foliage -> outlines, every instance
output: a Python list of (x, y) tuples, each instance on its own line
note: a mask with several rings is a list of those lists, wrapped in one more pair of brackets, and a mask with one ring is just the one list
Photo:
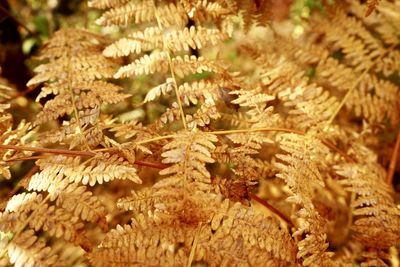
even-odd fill
[[(100, 32), (64, 27), (52, 33), (35, 57), (38, 65), (27, 85), (29, 91), (35, 92), (35, 100), (18, 92), (5, 79), (0, 82), (0, 172), (2, 185), (0, 223), (0, 265), (29, 266), (363, 266), (395, 266), (399, 259), (400, 219), (397, 158), (399, 148), (400, 100), (399, 2), (389, 1), (297, 1), (296, 7), (306, 8), (310, 16), (300, 25), (279, 19), (270, 12), (277, 9), (275, 1), (125, 0), (89, 0), (87, 12), (101, 12), (96, 22)], [(22, 101), (36, 118), (18, 119)], [(19, 163), (33, 162), (34, 166), (24, 172)], [(111, 28), (116, 30), (113, 37), (103, 33)], [(298, 37), (297, 27), (302, 27), (303, 34)]]

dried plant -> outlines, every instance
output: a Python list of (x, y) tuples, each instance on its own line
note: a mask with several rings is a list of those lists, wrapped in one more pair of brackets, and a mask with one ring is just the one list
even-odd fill
[[(27, 86), (41, 88), (36, 100), (42, 107), (33, 122), (13, 125), (11, 113), (6, 113), (12, 96), (10, 86), (0, 86), (1, 175), (17, 184), (12, 192), (2, 198), (3, 204), (0, 216), (0, 264), (20, 266), (353, 266), (395, 266), (398, 257), (400, 234), (400, 212), (394, 177), (400, 140), (396, 135), (399, 129), (399, 26), (400, 8), (397, 2), (379, 1), (344, 1), (326, 7), (325, 11), (312, 13), (300, 39), (280, 33), (279, 26), (269, 25), (271, 1), (141, 0), (89, 0), (89, 7), (104, 10), (97, 22), (102, 27), (119, 26), (123, 36), (116, 40), (84, 30), (62, 28), (45, 44), (37, 58), (41, 62)], [(15, 177), (10, 169), (15, 162), (35, 160), (35, 165), (24, 178)], [(157, 115), (123, 119), (133, 111), (149, 111), (156, 107)]]

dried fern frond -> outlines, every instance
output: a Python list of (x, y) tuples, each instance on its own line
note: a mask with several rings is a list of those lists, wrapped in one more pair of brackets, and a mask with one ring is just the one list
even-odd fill
[(161, 175), (183, 175), (184, 183), (194, 181), (205, 183), (210, 182), (210, 175), (204, 166), (205, 163), (213, 163), (214, 161), (211, 157), (210, 150), (216, 149), (213, 143), (218, 141), (215, 135), (199, 132), (197, 133), (183, 133), (174, 140), (164, 146), (162, 155), (164, 158), (162, 162), (168, 164), (175, 164), (165, 169), (160, 172)]
[(142, 183), (136, 173), (136, 169), (130, 165), (127, 161), (115, 154), (113, 155), (106, 153), (101, 153), (96, 157), (92, 158), (90, 161), (81, 163), (79, 157), (72, 157), (58, 156), (48, 159), (42, 160), (38, 160), (37, 164), (43, 171), (32, 177), (29, 187), (30, 189), (41, 190), (48, 190), (55, 179), (64, 178), (71, 182), (93, 185), (111, 181), (115, 179), (119, 179), (123, 180), (127, 179), (137, 183)]
[(156, 11), (161, 24), (165, 26), (185, 26), (187, 23), (187, 17), (182, 6), (179, 2), (175, 3), (171, 2), (169, 4), (161, 1), (161, 5), (154, 9), (154, 4), (150, 1), (136, 1), (132, 2), (128, 2), (125, 4), (114, 3), (110, 4), (111, 8), (102, 15), (96, 22), (103, 26), (118, 25), (139, 24), (156, 20)]
[[(216, 213), (210, 224), (211, 228), (214, 233), (211, 238), (211, 248), (204, 247), (203, 250), (211, 250), (207, 256), (210, 264), (236, 266), (253, 266), (266, 264), (272, 266), (296, 266), (294, 242), (285, 230), (281, 229), (277, 222), (271, 217), (266, 217), (256, 212), (251, 208), (246, 208), (238, 203), (228, 208), (227, 200)], [(285, 247), (285, 249), (279, 249), (280, 246)]]
[[(139, 264), (145, 266), (157, 265), (176, 266), (182, 266), (191, 261), (192, 263), (201, 262), (211, 266), (252, 266), (267, 263), (272, 266), (287, 266), (295, 263), (294, 244), (287, 232), (279, 227), (276, 221), (237, 204), (229, 208), (229, 203), (227, 200), (220, 209), (216, 211), (214, 217), (208, 223), (197, 225), (191, 225), (175, 223), (161, 223), (154, 219), (145, 219), (141, 216), (131, 225), (119, 226), (109, 232), (99, 248), (88, 256), (94, 267), (105, 263), (117, 266), (123, 266), (127, 264)], [(282, 251), (279, 246), (286, 247)], [(116, 259), (110, 255), (118, 255)], [(121, 241), (124, 246), (120, 247)]]
[[(264, 55), (260, 44), (250, 47), (246, 41), (240, 48), (243, 54), (248, 54), (254, 59), (257, 66), (257, 72), (263, 91), (272, 95), (283, 102), (281, 109), (287, 113), (287, 125), (291, 128), (295, 128), (303, 130), (315, 127), (324, 127), (324, 125), (330, 118), (331, 114), (335, 111), (339, 104), (336, 98), (327, 90), (323, 87), (316, 84), (311, 83), (304, 70), (294, 62), (290, 57), (292, 55), (285, 56), (285, 53), (278, 54), (276, 51), (270, 51), (267, 57)], [(285, 51), (284, 47), (291, 46), (285, 43), (290, 40), (285, 40), (281, 43), (278, 38), (277, 43), (282, 46), (277, 47)], [(301, 56), (307, 57), (307, 53), (297, 53)], [(293, 49), (293, 54), (299, 51)], [(251, 118), (255, 115), (250, 114)]]
[(40, 201), (42, 197), (35, 197), (38, 199), (29, 199), (25, 198), (24, 201), (28, 204), (21, 204), (30, 205), (22, 208), (11, 211), (6, 211), (0, 215), (0, 220), (2, 223), (1, 230), (6, 232), (10, 231), (15, 233), (12, 239), (17, 238), (21, 235), (21, 231), (28, 226), (32, 229), (36, 231), (42, 230), (46, 232), (50, 235), (59, 238), (64, 238), (65, 240), (80, 246), (86, 250), (91, 250), (92, 244), (85, 234), (84, 223), (80, 222), (78, 217), (72, 215), (67, 210), (46, 204), (45, 201)]
[(331, 257), (333, 253), (326, 251), (328, 247), (326, 231), (326, 219), (321, 216), (316, 209), (313, 203), (315, 192), (320, 188), (325, 186), (324, 180), (319, 170), (321, 168), (317, 162), (323, 162), (325, 154), (327, 156), (327, 149), (314, 137), (310, 135), (304, 136), (300, 136), (293, 134), (283, 134), (281, 138), (280, 147), (289, 154), (279, 154), (275, 156), (284, 162), (282, 163), (277, 162), (276, 166), (281, 170), (277, 177), (284, 179), (291, 190), (293, 195), (288, 198), (288, 201), (302, 206), (297, 215), (305, 221), (300, 221), (298, 228), (294, 235), (297, 236), (305, 235), (305, 238), (297, 244), (299, 250), (296, 257), (304, 259), (303, 266), (311, 266), (315, 265), (330, 266), (333, 264)]
[[(56, 264), (60, 266), (66, 266), (61, 262), (59, 261), (58, 256), (53, 253), (51, 247), (47, 246), (43, 240), (39, 240), (34, 234), (34, 230), (27, 230), (22, 233), (16, 238), (11, 241), (7, 246), (7, 251), (10, 263), (17, 267), (38, 266), (53, 266)], [(4, 245), (3, 240), (0, 246), (1, 247)]]
[[(147, 93), (144, 103), (153, 100), (159, 95), (174, 91), (177, 97), (182, 99), (189, 106), (188, 99), (193, 103), (200, 103), (195, 120), (192, 114), (187, 117), (190, 122), (190, 127), (197, 125), (205, 125), (209, 123), (211, 116), (206, 116), (201, 110), (201, 105), (208, 104), (202, 109), (213, 110), (213, 119), (220, 117), (211, 103), (217, 103), (220, 97), (216, 94), (202, 98), (200, 94), (187, 96), (185, 90), (193, 90), (204, 83), (193, 83), (194, 88), (190, 89), (190, 84), (185, 82), (186, 76), (211, 72), (213, 76), (227, 81), (231, 80), (234, 75), (227, 72), (225, 66), (204, 58), (192, 55), (182, 54), (182, 51), (190, 52), (199, 50), (205, 47), (217, 45), (230, 36), (216, 25), (209, 24), (186, 26), (189, 18), (202, 23), (207, 12), (211, 12), (219, 25), (219, 19), (225, 14), (232, 13), (233, 9), (227, 7), (222, 3), (209, 3), (205, 1), (198, 3), (194, 1), (171, 1), (145, 2), (139, 1), (121, 5), (116, 2), (98, 4), (102, 7), (110, 7), (98, 21), (104, 25), (125, 25), (131, 23), (139, 24), (139, 30), (129, 34), (109, 46), (104, 50), (103, 55), (110, 57), (121, 57), (134, 53), (138, 54), (147, 53), (137, 58), (131, 63), (120, 68), (114, 76), (116, 78), (122, 78), (141, 75), (158, 74), (171, 74), (166, 77), (165, 83), (157, 85)], [(178, 99), (179, 116), (185, 123), (185, 129), (188, 125), (181, 102), (182, 100)], [(169, 118), (173, 121), (173, 115), (164, 114)], [(213, 89), (218, 88), (214, 84)]]
[[(36, 124), (41, 124), (56, 119), (65, 115), (72, 115), (70, 121), (65, 123), (58, 132), (45, 141), (66, 141), (70, 143), (70, 147), (85, 146), (96, 146), (103, 141), (102, 133), (96, 126), (96, 121), (98, 121), (99, 109), (102, 104), (112, 104), (123, 101), (128, 95), (122, 93), (119, 86), (100, 80), (101, 79), (111, 78), (117, 65), (115, 61), (105, 58), (101, 53), (107, 41), (104, 37), (82, 30), (63, 29), (54, 34), (40, 54), (39, 58), (49, 62), (38, 66), (35, 70), (38, 74), (28, 82), (28, 86), (34, 87), (44, 83), (44, 86), (36, 101), (54, 94), (54, 98), (47, 101), (43, 109), (37, 116)], [(86, 141), (96, 139), (97, 141)]]
[(69, 185), (58, 194), (56, 202), (56, 205), (61, 207), (75, 215), (81, 218), (81, 220), (91, 222), (97, 224), (105, 231), (107, 230), (106, 213), (105, 208), (99, 198), (93, 195), (91, 192), (87, 191), (85, 186), (79, 186), (75, 183)]
[[(364, 118), (372, 123), (382, 123), (388, 117), (393, 125), (396, 125), (399, 120), (397, 109), (398, 109), (397, 96), (399, 93), (397, 86), (389, 81), (381, 79), (371, 69), (371, 73), (361, 73), (344, 61), (340, 61), (330, 56), (330, 51), (321, 46), (310, 43), (300, 46), (286, 40), (283, 42), (279, 41), (280, 47), (301, 66), (307, 67), (315, 72), (312, 78), (316, 83), (324, 88), (331, 87), (330, 89), (334, 95), (342, 94), (351, 90), (350, 94), (345, 103), (346, 108), (353, 111), (355, 116)], [(365, 54), (370, 54), (375, 57), (374, 52), (361, 52), (358, 57), (363, 58)], [(343, 40), (344, 32), (334, 36)], [(322, 25), (331, 26), (326, 20), (323, 25), (318, 23), (319, 27)], [(348, 45), (348, 51), (353, 51), (353, 45)], [(359, 63), (364, 64), (366, 60), (361, 59)], [(321, 113), (324, 114), (332, 113), (332, 108), (330, 108), (331, 112)], [(369, 68), (368, 64), (361, 68)], [(334, 100), (331, 96), (330, 101)], [(370, 64), (376, 64), (376, 62)], [(347, 23), (342, 24), (347, 25)]]
[(130, 1), (128, 0), (89, 0), (88, 2), (88, 6), (91, 7), (99, 9), (104, 9), (109, 8), (115, 6), (120, 6)]
[(171, 52), (176, 53), (180, 51), (189, 51), (189, 49), (200, 49), (203, 47), (217, 44), (227, 38), (217, 29), (211, 29), (200, 27), (196, 27), (192, 26), (192, 27), (181, 30), (164, 33), (159, 27), (148, 27), (142, 32), (140, 31), (129, 34), (126, 38), (121, 39), (107, 47), (104, 51), (103, 54), (108, 57), (119, 57), (126, 56), (132, 53), (140, 54), (145, 51), (150, 51), (164, 46)]
[(41, 194), (37, 194), (36, 192), (28, 193), (23, 193), (13, 196), (7, 203), (7, 207), (6, 205), (5, 211), (10, 212), (25, 212), (33, 209), (42, 202), (43, 199)]
[[(23, 120), (16, 124), (18, 125), (14, 125), (13, 115), (8, 110), (11, 106), (11, 104), (6, 102), (15, 94), (15, 89), (5, 80), (0, 77), (0, 145), (25, 145), (30, 142), (31, 137), (35, 134), (35, 130), (33, 129), (32, 124), (27, 122)], [(31, 156), (33, 152), (25, 151), (12, 151), (4, 149), (0, 149), (0, 178), (11, 179), (10, 167), (13, 163), (6, 161), (14, 157), (22, 157)]]
[(346, 179), (340, 181), (346, 186), (347, 190), (355, 194), (355, 199), (352, 205), (354, 220), (352, 227), (354, 234), (354, 238), (369, 247), (379, 249), (384, 249), (397, 244), (400, 239), (400, 210), (395, 204), (391, 194), (391, 190), (385, 182), (385, 173), (380, 166), (376, 164), (370, 165), (361, 165), (346, 164), (337, 166), (337, 173)]

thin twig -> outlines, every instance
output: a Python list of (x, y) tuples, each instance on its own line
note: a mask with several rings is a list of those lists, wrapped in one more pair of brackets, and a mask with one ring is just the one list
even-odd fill
[(400, 146), (400, 131), (399, 129), (398, 134), (396, 140), (395, 146), (393, 151), (390, 163), (387, 174), (387, 183), (391, 186), (393, 182), (394, 173), (395, 173), (396, 166), (398, 155), (399, 150)]
[(7, 149), (19, 151), (31, 151), (41, 153), (61, 154), (65, 155), (80, 156), (92, 156), (96, 155), (94, 152), (86, 151), (66, 150), (64, 149), (59, 149), (41, 148), (37, 147), (21, 146), (8, 145), (0, 144), (0, 149)]
[(291, 228), (295, 226), (294, 225), (290, 219), (286, 217), (283, 213), (271, 205), (265, 200), (261, 198), (256, 195), (252, 194), (250, 194), (251, 199), (252, 199), (269, 209), (271, 211), (278, 216), (290, 226)]
[(353, 158), (348, 155), (343, 151), (341, 150), (332, 143), (329, 143), (331, 142), (325, 140), (321, 140), (322, 143), (327, 147), (335, 151), (336, 152), (349, 162), (352, 163), (357, 163)]
[[(87, 151), (79, 151), (59, 149), (42, 148), (34, 147), (21, 146), (5, 145), (0, 144), (0, 149), (7, 149), (21, 151), (31, 151), (41, 153), (59, 154), (67, 156), (87, 156), (91, 157), (97, 155), (93, 152)], [(156, 163), (137, 160), (133, 164), (159, 169), (163, 169), (167, 167), (166, 165), (160, 163)], [(41, 159), (47, 157), (42, 155), (25, 157), (11, 158), (5, 161), (7, 162), (26, 160)]]
[[(40, 148), (23, 146), (3, 145), (0, 144), (0, 148), (7, 149), (23, 151), (32, 151), (42, 153), (62, 154), (66, 155), (79, 156), (88, 156), (90, 157), (95, 155), (95, 152), (103, 152), (112, 150), (117, 148), (106, 148), (96, 149), (92, 151), (79, 151), (59, 149)], [(267, 127), (263, 128), (240, 129), (234, 130), (225, 130), (215, 131), (209, 132), (216, 135), (236, 134), (239, 133), (257, 132), (276, 131), (284, 132), (293, 133), (301, 135), (305, 135), (306, 133), (301, 131), (292, 129), (275, 127)], [(351, 163), (357, 162), (349, 156), (343, 151), (338, 148), (332, 143), (325, 140), (320, 141), (329, 148), (335, 151), (342, 156)], [(138, 145), (166, 139), (176, 138), (178, 135), (167, 135), (165, 136), (160, 136), (146, 140), (140, 141), (136, 143)]]
[(167, 168), (167, 165), (160, 163), (149, 162), (137, 160), (135, 160), (134, 164), (147, 167), (158, 169), (163, 169)]
[[(165, 35), (163, 33), (162, 37), (163, 47), (163, 52), (167, 54), (168, 63), (171, 75), (174, 85), (174, 89), (176, 96), (182, 122), (183, 125), (185, 130), (189, 129), (188, 128), (186, 119), (180, 95), (176, 78), (170, 53), (169, 54), (168, 48), (166, 44)], [(155, 0), (152, 0), (155, 17), (157, 21), (158, 28), (163, 32), (163, 28), (161, 22), (156, 5)]]
[(21, 157), (6, 159), (5, 162), (22, 161), (33, 160), (47, 158), (47, 156), (43, 155), (39, 155), (37, 156), (23, 157)]
[(216, 135), (235, 134), (240, 133), (259, 132), (273, 131), (282, 132), (294, 133), (302, 135), (306, 134), (304, 132), (292, 129), (287, 128), (273, 127), (266, 127), (264, 128), (251, 128), (247, 129), (227, 130), (215, 131), (209, 132)]

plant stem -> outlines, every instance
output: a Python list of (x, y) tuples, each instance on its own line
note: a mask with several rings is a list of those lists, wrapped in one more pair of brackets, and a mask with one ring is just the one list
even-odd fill
[[(171, 56), (168, 50), (165, 39), (164, 34), (162, 35), (163, 47), (163, 52), (165, 52), (167, 56), (169, 68), (171, 73), (171, 77), (173, 81), (174, 85), (174, 90), (176, 95), (177, 101), (179, 108), (182, 121), (185, 130), (187, 130), (187, 124), (185, 116), (181, 99), (179, 91), (177, 82), (173, 68), (173, 64), (172, 61)], [(158, 27), (162, 32), (163, 30), (163, 26), (162, 28), (161, 22), (155, 2), (155, 0), (152, 1), (153, 4), (154, 12), (157, 22)]]
[(31, 160), (40, 159), (47, 158), (47, 156), (39, 155), (38, 156), (22, 157), (12, 158), (5, 160), (5, 162), (22, 161)]
[(290, 219), (286, 217), (283, 213), (271, 205), (265, 200), (261, 198), (256, 195), (252, 194), (250, 194), (251, 199), (252, 199), (269, 209), (272, 212), (278, 216), (289, 225), (290, 228), (294, 227), (294, 225)]
[[(34, 147), (22, 146), (4, 145), (0, 144), (0, 149), (7, 149), (21, 151), (31, 151), (40, 153), (44, 153), (59, 154), (69, 156), (87, 156), (91, 157), (97, 155), (93, 152), (87, 151), (78, 151), (59, 149), (40, 148)], [(166, 165), (159, 163), (155, 163), (137, 160), (133, 164), (159, 169), (163, 169), (167, 167)], [(11, 158), (7, 160), (5, 161), (7, 162), (25, 160), (39, 159), (46, 158), (46, 156), (32, 156), (30, 157)]]
[(387, 184), (391, 186), (393, 182), (394, 173), (395, 173), (396, 166), (398, 155), (399, 150), (400, 146), (400, 131), (399, 129), (398, 134), (396, 140), (395, 146), (393, 151), (389, 167), (387, 174), (387, 180), (386, 178)]
[(294, 133), (302, 135), (306, 134), (304, 132), (292, 129), (275, 127), (267, 127), (265, 128), (253, 128), (245, 129), (229, 130), (213, 131), (210, 133), (217, 135), (233, 134), (238, 133), (261, 132), (272, 131), (283, 132)]
[(95, 154), (94, 152), (86, 151), (79, 151), (60, 149), (41, 148), (37, 147), (21, 146), (8, 145), (0, 144), (0, 149), (7, 149), (19, 151), (31, 151), (41, 153), (61, 154), (65, 155), (78, 156), (94, 156)]

